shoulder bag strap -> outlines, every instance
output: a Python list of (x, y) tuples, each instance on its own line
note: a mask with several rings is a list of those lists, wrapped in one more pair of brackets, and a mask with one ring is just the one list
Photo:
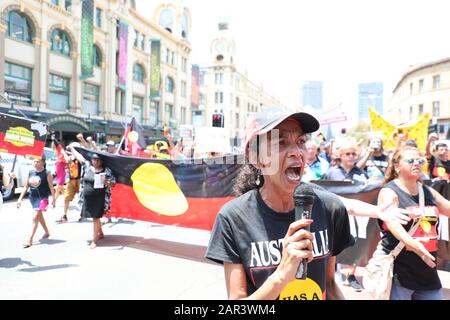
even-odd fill
[(380, 166), (379, 166), (375, 163), (375, 159), (374, 156), (370, 156), (372, 157), (370, 159), (372, 163), (383, 175), (385, 174)]
[[(421, 183), (417, 182), (417, 185), (419, 193), (419, 204), (422, 216), (423, 217), (425, 212), (424, 207), (425, 209), (425, 204), (424, 191), (423, 187)], [(392, 255), (395, 259), (405, 246), (405, 245), (401, 240), (398, 245), (391, 251), (390, 255)], [(415, 233), (420, 225), (422, 218), (420, 218), (416, 223), (412, 225), (408, 233), (411, 237)]]

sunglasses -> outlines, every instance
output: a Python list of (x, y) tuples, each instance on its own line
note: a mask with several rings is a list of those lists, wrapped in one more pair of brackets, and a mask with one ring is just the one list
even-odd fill
[(357, 154), (354, 152), (348, 152), (344, 154), (349, 157), (350, 156), (354, 156), (354, 158)]
[(410, 165), (414, 164), (414, 162), (416, 162), (421, 166), (426, 162), (424, 161), (426, 160), (422, 159), (418, 158), (420, 159), (405, 159), (405, 162)]

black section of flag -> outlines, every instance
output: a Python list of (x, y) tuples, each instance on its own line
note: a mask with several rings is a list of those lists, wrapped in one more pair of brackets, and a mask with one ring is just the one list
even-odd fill
[[(132, 186), (131, 175), (142, 165), (146, 163), (158, 163), (163, 165), (169, 169), (173, 175), (178, 185), (186, 197), (199, 198), (219, 198), (233, 196), (232, 190), (236, 176), (241, 167), (236, 156), (227, 159), (226, 163), (234, 163), (232, 164), (210, 164), (203, 161), (201, 164), (189, 162), (173, 162), (169, 160), (163, 160), (149, 159), (115, 155), (102, 152), (96, 152), (77, 147), (76, 150), (82, 154), (86, 159), (90, 159), (91, 155), (95, 153), (101, 156), (104, 162), (104, 165), (111, 169), (115, 176), (118, 183)], [(154, 179), (158, 179), (157, 175)]]

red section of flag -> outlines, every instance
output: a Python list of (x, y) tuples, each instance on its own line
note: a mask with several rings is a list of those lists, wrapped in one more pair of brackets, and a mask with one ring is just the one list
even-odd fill
[(33, 146), (24, 146), (20, 147), (6, 141), (4, 141), (5, 135), (3, 132), (0, 132), (0, 150), (3, 152), (20, 155), (36, 157), (41, 157), (43, 153), (43, 150), (45, 145), (45, 141), (43, 141), (35, 140)]
[(108, 216), (145, 221), (167, 225), (206, 230), (211, 230), (218, 212), (223, 205), (235, 197), (215, 198), (187, 198), (189, 207), (187, 212), (182, 215), (174, 217), (165, 216), (154, 212), (142, 205), (137, 198), (132, 187), (117, 183), (113, 189), (112, 196), (111, 211)]

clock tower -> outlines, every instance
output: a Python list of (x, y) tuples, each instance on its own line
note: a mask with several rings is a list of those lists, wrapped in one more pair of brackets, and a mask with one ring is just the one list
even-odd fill
[(235, 62), (234, 58), (235, 56), (235, 43), (231, 35), (229, 28), (229, 23), (224, 21), (220, 21), (218, 25), (218, 33), (215, 39), (211, 42), (210, 52), (212, 57), (212, 61), (213, 65), (224, 66), (234, 66)]

